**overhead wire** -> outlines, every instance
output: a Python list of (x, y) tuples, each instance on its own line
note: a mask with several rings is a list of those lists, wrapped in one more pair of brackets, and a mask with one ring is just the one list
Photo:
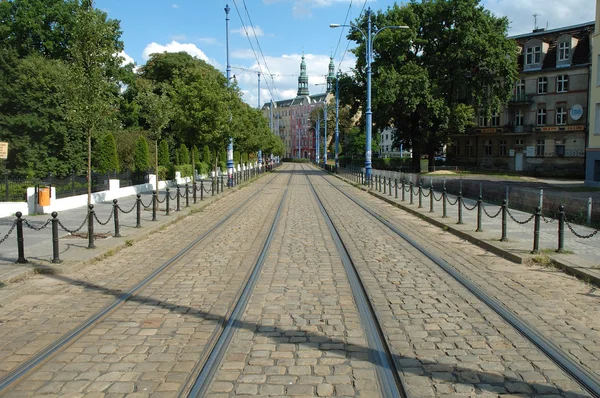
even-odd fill
[[(336, 48), (335, 53), (334, 51), (333, 58), (335, 59), (338, 50), (346, 27), (344, 26), (342, 26), (342, 27)], [(344, 22), (344, 25), (346, 25), (348, 20), (348, 17), (350, 13), (353, 1), (354, 0), (351, 0), (348, 8)]]
[[(348, 50), (350, 44), (350, 40), (349, 39), (346, 48), (342, 57), (339, 63), (338, 64), (338, 70), (340, 70), (341, 66), (342, 63)], [(368, 0), (364, 0), (366, 1), (363, 4), (363, 6), (360, 13), (358, 17), (358, 19), (360, 19), (363, 13), (366, 6), (366, 4)], [(364, 39), (367, 40), (367, 38)]]

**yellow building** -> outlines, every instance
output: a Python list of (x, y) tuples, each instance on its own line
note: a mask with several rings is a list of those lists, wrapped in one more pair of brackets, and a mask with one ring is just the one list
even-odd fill
[(586, 150), (586, 172), (585, 183), (589, 186), (596, 186), (600, 187), (600, 69), (600, 0), (596, 0), (595, 30), (592, 36), (591, 78), (590, 79), (589, 127), (588, 144)]

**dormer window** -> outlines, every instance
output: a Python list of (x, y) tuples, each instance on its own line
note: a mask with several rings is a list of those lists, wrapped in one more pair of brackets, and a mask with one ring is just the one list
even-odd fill
[(569, 60), (570, 52), (570, 43), (566, 41), (562, 42), (560, 42), (558, 46), (558, 61), (567, 61)]
[(526, 48), (526, 65), (530, 65), (539, 64), (541, 61), (541, 46), (535, 46), (531, 47)]

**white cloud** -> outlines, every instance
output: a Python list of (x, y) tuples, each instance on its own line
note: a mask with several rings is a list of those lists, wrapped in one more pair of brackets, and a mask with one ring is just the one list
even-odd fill
[(251, 26), (246, 26), (246, 30), (242, 27), (238, 29), (232, 29), (231, 32), (239, 34), (241, 36), (246, 37), (246, 32), (247, 30), (248, 35), (252, 37), (257, 36), (255, 37), (260, 37), (265, 35), (264, 31), (259, 27), (261, 26), (254, 26), (253, 30)]
[(218, 69), (220, 68), (220, 64), (216, 60), (208, 58), (205, 53), (194, 44), (192, 43), (180, 43), (174, 40), (172, 42), (165, 45), (163, 45), (153, 42), (147, 45), (143, 51), (143, 59), (148, 60), (151, 54), (155, 53), (170, 52), (185, 52), (212, 65)]
[(187, 37), (185, 34), (180, 34), (182, 35), (173, 35), (171, 38), (172, 40), (177, 41), (179, 42), (184, 41), (188, 38)]
[(123, 66), (127, 65), (131, 63), (135, 64), (135, 63), (134, 59), (123, 51), (122, 51), (118, 53), (118, 56), (122, 57), (123, 59), (121, 66)]
[(533, 14), (537, 14), (537, 23), (538, 27), (552, 29), (593, 21), (594, 20), (595, 0), (489, 0), (485, 2), (484, 6), (497, 16), (507, 16), (511, 22), (509, 33), (511, 35), (531, 32), (534, 27), (534, 19)]
[[(300, 71), (301, 54), (284, 54), (279, 57), (266, 56), (266, 62), (272, 76), (261, 74), (261, 105), (269, 101), (272, 95), (269, 89), (273, 90), (273, 100), (282, 100), (296, 97), (298, 78)], [(307, 67), (307, 73), (309, 77), (309, 92), (313, 94), (324, 93), (326, 86), (314, 84), (326, 83), (325, 76), (328, 72), (329, 55), (305, 54), (305, 60)], [(233, 67), (232, 72), (236, 77), (238, 84), (242, 90), (244, 101), (256, 108), (258, 97), (258, 81), (257, 77), (258, 65), (254, 62), (249, 66), (244, 66), (244, 70)], [(355, 58), (347, 55), (341, 66), (342, 71), (347, 71), (355, 65)], [(239, 60), (255, 59), (250, 49), (236, 52)], [(264, 64), (261, 57), (261, 63), (264, 73), (268, 73), (264, 68)]]
[(215, 38), (210, 37), (204, 38), (200, 37), (202, 38), (197, 38), (196, 40), (201, 43), (210, 45), (214, 45), (218, 43), (218, 40)]
[(181, 7), (177, 4), (172, 4), (172, 8), (177, 9)]

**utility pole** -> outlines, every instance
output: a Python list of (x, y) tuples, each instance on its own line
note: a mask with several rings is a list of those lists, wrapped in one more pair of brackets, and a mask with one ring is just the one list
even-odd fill
[[(228, 186), (233, 187), (233, 171), (234, 167), (233, 152), (233, 139), (231, 136), (227, 148), (227, 166), (228, 182)], [(231, 75), (231, 68), (229, 60), (229, 15), (230, 9), (227, 3), (224, 10), (226, 14), (226, 59), (227, 63), (226, 70), (226, 76), (228, 84), (230, 83)]]

